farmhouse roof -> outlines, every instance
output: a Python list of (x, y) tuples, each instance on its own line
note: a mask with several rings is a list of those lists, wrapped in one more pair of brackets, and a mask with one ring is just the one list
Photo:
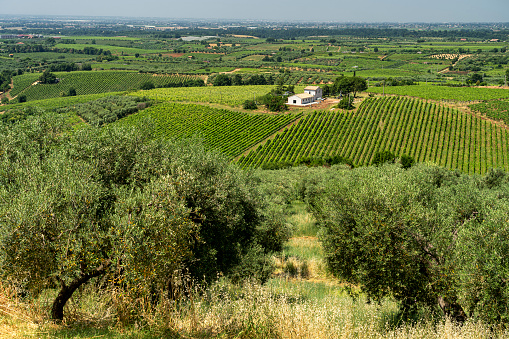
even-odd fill
[(317, 86), (308, 86), (303, 90), (316, 90), (321, 87)]
[(302, 93), (294, 95), (302, 99), (309, 98), (314, 98), (314, 96), (310, 94), (306, 93)]

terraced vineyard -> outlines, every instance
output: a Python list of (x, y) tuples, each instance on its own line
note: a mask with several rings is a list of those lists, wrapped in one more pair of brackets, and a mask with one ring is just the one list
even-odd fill
[(342, 112), (316, 112), (307, 116), (291, 127), (278, 134), (271, 140), (239, 159), (239, 164), (244, 167), (256, 167), (266, 163), (289, 161), (293, 162), (303, 157), (318, 157), (337, 155), (352, 159), (355, 164), (360, 165), (370, 164), (376, 151), (389, 150), (398, 155), (406, 154), (410, 155), (420, 162), (432, 162), (445, 167), (469, 173), (484, 173), (491, 168), (500, 168), (509, 169), (509, 131), (483, 119), (444, 106), (415, 99), (400, 97), (386, 97), (384, 98), (371, 98), (364, 101), (356, 113)]
[(217, 109), (201, 105), (174, 103), (163, 103), (122, 119), (117, 123), (133, 125), (144, 124), (147, 118), (152, 120), (156, 126), (156, 137), (169, 138), (187, 138), (196, 135), (201, 136), (207, 146), (221, 151), (230, 157), (233, 158), (274, 133), (299, 118), (302, 114), (285, 114), (273, 115), (240, 113), (222, 109)]
[(197, 78), (192, 76), (181, 75), (156, 76), (149, 74), (141, 74), (136, 72), (116, 71), (102, 71), (98, 72), (88, 71), (80, 71), (78, 72), (57, 72), (53, 73), (61, 80), (55, 84), (39, 84), (30, 86), (38, 77), (34, 78), (34, 74), (29, 74), (20, 76), (14, 78), (14, 93), (18, 93), (17, 84), (19, 84), (19, 88), (23, 88), (28, 101), (59, 97), (62, 93), (66, 93), (73, 87), (78, 95), (94, 94), (108, 92), (116, 92), (138, 90), (143, 83), (150, 81), (157, 87), (175, 87), (184, 85)]
[[(183, 102), (200, 102), (221, 104), (231, 106), (241, 106), (245, 100), (264, 95), (273, 90), (275, 86), (271, 85), (250, 85), (248, 86), (211, 86), (187, 88), (161, 88), (140, 92), (130, 94), (135, 95), (146, 96), (152, 99)], [(295, 86), (295, 92), (299, 93), (303, 92), (304, 86)]]
[(505, 89), (476, 87), (452, 87), (429, 85), (412, 85), (410, 86), (386, 86), (384, 90), (382, 87), (372, 87), (368, 89), (368, 92), (375, 93), (381, 93), (385, 90), (385, 94), (390, 94), (403, 95), (425, 99), (437, 100), (460, 101), (479, 101), (509, 98), (509, 91)]

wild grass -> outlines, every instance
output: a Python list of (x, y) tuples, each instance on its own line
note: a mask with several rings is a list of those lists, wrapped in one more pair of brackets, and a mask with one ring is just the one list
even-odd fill
[[(53, 291), (48, 292), (35, 299), (19, 299), (19, 291), (0, 284), (0, 338), (187, 338), (392, 338), (509, 338), (509, 331), (472, 320), (461, 325), (429, 313), (422, 313), (420, 321), (403, 324), (398, 316), (398, 304), (389, 298), (379, 303), (369, 302), (360, 294), (355, 300), (347, 292), (344, 284), (330, 276), (323, 262), (323, 255), (316, 236), (316, 226), (301, 204), (297, 204), (292, 207), (298, 211), (289, 217), (302, 222), (294, 223), (297, 237), (291, 238), (283, 253), (274, 257), (276, 268), (273, 278), (263, 285), (248, 281), (241, 285), (235, 285), (222, 278), (207, 288), (189, 284), (188, 292), (173, 301), (165, 297), (155, 299), (149, 295), (135, 295), (114, 287), (99, 289), (100, 284), (91, 284), (75, 295), (66, 307), (64, 322), (58, 326), (48, 321), (48, 309)], [(314, 236), (309, 230), (315, 227)]]

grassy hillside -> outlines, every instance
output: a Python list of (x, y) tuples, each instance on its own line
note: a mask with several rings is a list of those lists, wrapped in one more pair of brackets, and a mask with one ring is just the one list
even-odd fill
[(263, 140), (280, 129), (286, 126), (301, 116), (301, 114), (267, 115), (242, 113), (221, 109), (217, 109), (201, 105), (174, 103), (163, 103), (122, 119), (117, 123), (132, 125), (146, 124), (148, 119), (154, 122), (156, 126), (156, 137), (169, 138), (186, 138), (199, 135), (209, 147), (220, 150), (232, 158), (240, 154), (247, 149)]
[(399, 155), (408, 154), (420, 162), (432, 162), (448, 168), (461, 170), (467, 173), (484, 173), (490, 168), (500, 168), (509, 169), (509, 160), (507, 154), (509, 139), (508, 131), (489, 121), (448, 107), (415, 99), (396, 97), (366, 99), (356, 112), (316, 112), (300, 120), (298, 124), (276, 135), (274, 139), (267, 142), (238, 161), (243, 167), (257, 166), (271, 162), (294, 161), (306, 157), (321, 157), (331, 155), (338, 155), (352, 159), (356, 165), (369, 165), (377, 151), (389, 150)]

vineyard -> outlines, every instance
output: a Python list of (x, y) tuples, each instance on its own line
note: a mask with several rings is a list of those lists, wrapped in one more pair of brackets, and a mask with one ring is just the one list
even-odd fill
[(217, 109), (201, 105), (174, 103), (162, 103), (120, 120), (119, 124), (137, 125), (147, 123), (147, 119), (152, 120), (156, 128), (156, 137), (169, 138), (186, 138), (197, 136), (203, 138), (205, 144), (211, 148), (219, 150), (233, 158), (299, 118), (302, 114), (287, 114), (273, 115), (240, 113), (222, 109)]
[(497, 120), (502, 120), (507, 125), (509, 125), (509, 101), (499, 100), (494, 100), (492, 101), (484, 102), (476, 104), (468, 105), (472, 110), (480, 113), (490, 118)]
[(13, 77), (13, 88), (10, 92), (11, 96), (16, 96), (35, 82), (37, 81), (41, 74), (35, 73), (28, 73), (26, 74), (20, 75)]
[(368, 89), (368, 92), (375, 93), (381, 93), (385, 90), (385, 94), (403, 95), (425, 99), (437, 100), (460, 101), (481, 101), (499, 99), (509, 98), (509, 91), (502, 89), (498, 89), (478, 87), (452, 87), (428, 85), (413, 85), (411, 86), (393, 86), (391, 87), (385, 86), (385, 89), (381, 87), (372, 87)]
[(509, 169), (508, 151), (509, 147), (509, 131), (483, 119), (434, 103), (429, 103), (416, 99), (397, 97), (369, 98), (362, 103), (357, 112), (316, 112), (301, 119), (299, 123), (275, 135), (275, 137), (239, 159), (239, 164), (243, 167), (257, 167), (267, 163), (286, 162), (294, 162), (307, 157), (320, 157), (336, 155), (352, 159), (356, 165), (366, 165), (371, 163), (374, 155), (380, 151), (388, 150), (398, 155), (406, 154), (414, 157), (417, 162), (432, 162), (451, 169), (458, 169), (467, 173), (484, 173), (491, 168), (500, 168)]
[(49, 110), (54, 110), (58, 108), (67, 107), (78, 104), (84, 103), (108, 96), (115, 95), (121, 95), (125, 92), (110, 92), (108, 93), (102, 93), (85, 95), (65, 97), (58, 97), (49, 99), (35, 100), (28, 102), (22, 103), (10, 104), (3, 108), (13, 109), (30, 106), (33, 107), (37, 107)]
[(30, 74), (13, 77), (14, 84), (13, 95), (22, 92), (26, 95), (28, 101), (58, 97), (67, 92), (73, 87), (78, 95), (94, 94), (108, 92), (114, 92), (138, 90), (142, 84), (150, 81), (157, 87), (161, 87), (186, 86), (192, 83), (198, 77), (183, 75), (156, 76), (149, 74), (142, 74), (134, 72), (112, 71), (102, 71), (98, 72), (84, 71), (77, 72), (55, 72), (55, 75), (60, 79), (58, 83), (52, 84), (44, 84), (30, 85), (37, 80), (40, 74)]
[[(182, 102), (200, 102), (221, 104), (231, 106), (241, 106), (245, 100), (253, 99), (266, 94), (275, 88), (273, 85), (251, 85), (249, 86), (211, 86), (187, 88), (173, 88), (169, 89), (163, 88), (140, 92), (131, 94), (131, 95), (146, 96), (152, 99)], [(299, 93), (303, 91), (304, 86), (295, 86), (295, 92)]]

